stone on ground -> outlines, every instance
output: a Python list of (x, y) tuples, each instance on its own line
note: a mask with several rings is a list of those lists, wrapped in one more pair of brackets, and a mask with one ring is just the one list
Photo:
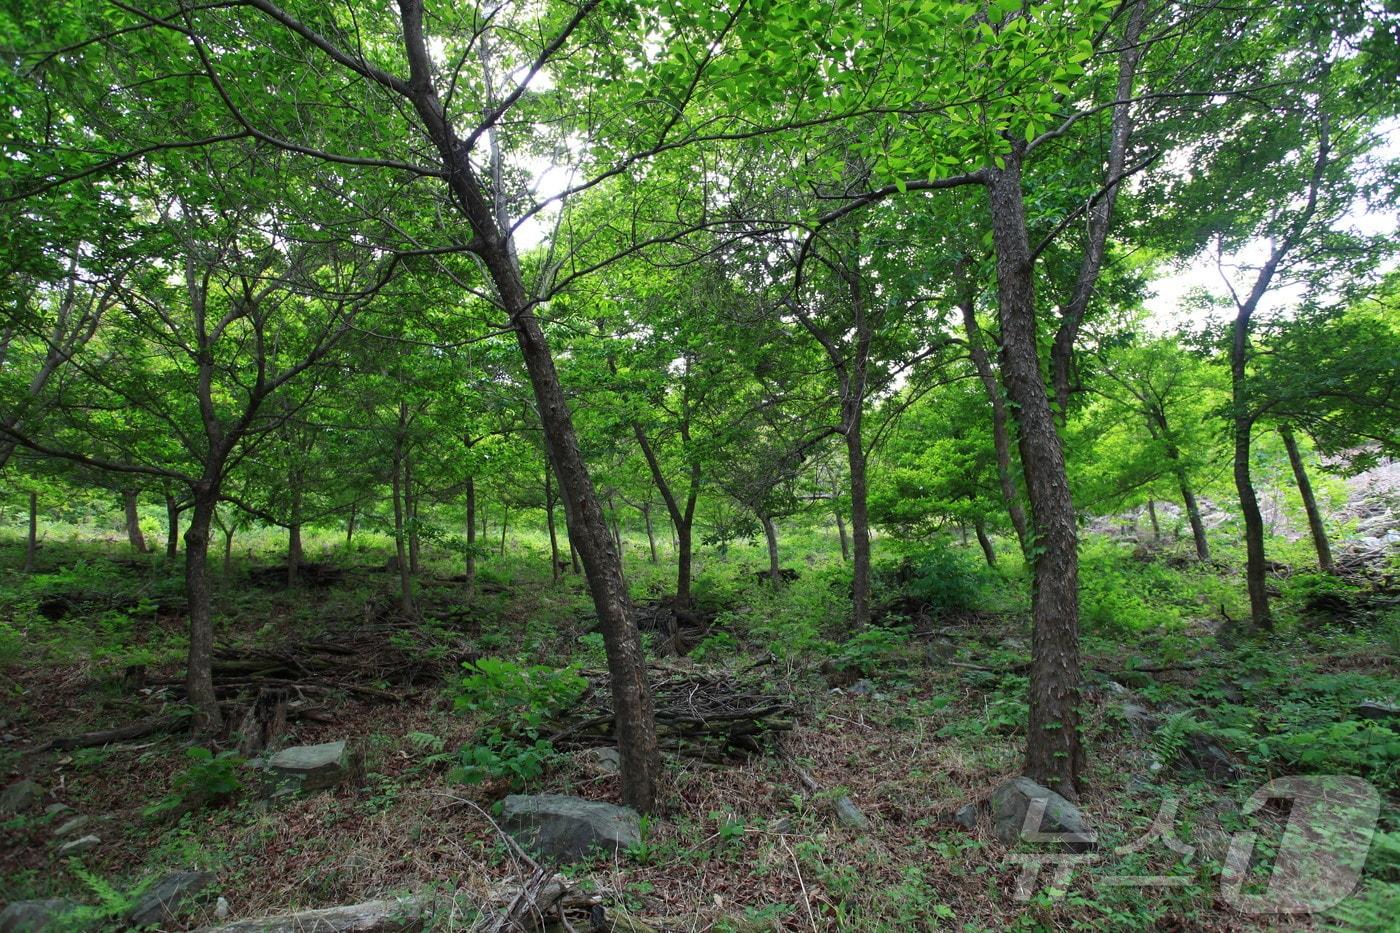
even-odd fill
[(425, 906), (416, 898), (375, 900), (359, 904), (327, 908), (241, 921), (200, 928), (199, 933), (313, 933), (415, 933), (425, 928)]
[(833, 805), (838, 821), (849, 828), (861, 831), (869, 830), (870, 826), (869, 820), (847, 795), (836, 798)]
[(35, 933), (57, 927), (57, 919), (77, 906), (73, 901), (61, 898), (42, 899), (12, 902), (0, 912), (0, 933)]
[(37, 804), (44, 796), (44, 789), (36, 782), (29, 780), (22, 780), (6, 786), (0, 793), (0, 814), (12, 815), (26, 812)]
[[(991, 798), (995, 835), (1004, 844), (1011, 845), (1023, 838), (1029, 841), (1053, 841), (1061, 843), (1072, 852), (1086, 852), (1094, 847), (1096, 836), (1087, 826), (1078, 809), (1061, 795), (1025, 777), (1018, 777), (997, 787)], [(1025, 826), (1028, 813), (1032, 814), (1032, 826)], [(1037, 821), (1034, 815), (1033, 806), (1042, 813)]]
[(63, 843), (58, 847), (58, 855), (62, 857), (77, 855), (90, 850), (99, 845), (101, 841), (98, 836), (89, 834)]
[(167, 924), (174, 920), (185, 905), (192, 902), (209, 888), (215, 877), (212, 873), (197, 871), (180, 871), (165, 875), (144, 893), (127, 914), (127, 920), (133, 927), (142, 927)]
[(976, 805), (969, 803), (960, 807), (952, 813), (950, 819), (955, 825), (968, 830), (972, 830), (976, 829), (977, 819)]
[(347, 745), (344, 739), (323, 744), (290, 747), (277, 753), (267, 760), (266, 766), (277, 780), (292, 783), (298, 789), (305, 791), (321, 790), (335, 786), (343, 781), (348, 773)]
[(634, 810), (601, 802), (557, 794), (507, 796), (503, 804), (502, 827), (525, 848), (540, 857), (557, 861), (578, 861), (597, 851), (609, 856), (618, 850), (640, 843), (640, 819)]
[(614, 776), (620, 773), (620, 753), (616, 747), (601, 747), (599, 748), (587, 749), (579, 753), (579, 760), (587, 770), (600, 777)]
[(77, 815), (67, 820), (56, 828), (53, 833), (55, 838), (64, 838), (72, 836), (78, 833), (89, 825), (91, 821), (90, 817), (86, 815)]

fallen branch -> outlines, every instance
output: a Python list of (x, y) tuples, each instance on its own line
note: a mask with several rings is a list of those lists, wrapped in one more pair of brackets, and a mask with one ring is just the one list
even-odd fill
[(187, 721), (191, 713), (183, 711), (177, 713), (152, 718), (109, 729), (82, 733), (73, 736), (57, 737), (27, 750), (30, 754), (50, 750), (68, 750), (106, 745), (113, 742), (140, 738), (159, 732), (173, 731)]

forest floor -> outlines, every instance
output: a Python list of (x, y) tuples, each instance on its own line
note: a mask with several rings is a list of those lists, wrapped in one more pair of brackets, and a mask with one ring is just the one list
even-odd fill
[[(853, 639), (840, 637), (841, 565), (810, 560), (781, 592), (754, 578), (754, 557), (740, 551), (706, 565), (698, 593), (718, 614), (686, 658), (656, 658), (658, 678), (707, 674), (785, 699), (793, 726), (753, 754), (720, 764), (669, 756), (659, 811), (644, 821), (642, 843), (611, 858), (559, 867), (564, 876), (607, 906), (616, 930), (1142, 930), (1389, 929), (1400, 912), (1400, 728), (1395, 719), (1400, 622), (1391, 581), (1353, 587), (1301, 572), (1279, 574), (1281, 628), (1270, 640), (1224, 646), (1215, 636), (1222, 613), (1239, 613), (1234, 577), (1216, 568), (1183, 568), (1174, 551), (1139, 552), (1097, 540), (1085, 556), (1088, 777), (1080, 804), (1100, 843), (1057, 888), (1050, 863), (1031, 891), (1017, 886), (1029, 846), (1009, 850), (993, 836), (987, 798), (1017, 770), (1024, 735), (1028, 624), (1022, 575), (980, 567), (970, 551), (950, 545), (881, 565), (879, 625)], [(213, 921), (216, 910), (236, 919), (408, 893), (436, 893), (440, 928), (470, 928), (475, 910), (507, 898), (531, 873), (504, 843), (489, 814), (512, 785), (503, 775), (463, 784), (458, 749), (472, 749), (486, 724), (480, 711), (458, 709), (460, 662), (486, 656), (599, 671), (603, 659), (582, 582), (568, 574), (557, 585), (522, 557), (489, 565), (474, 596), (446, 572), (421, 579), (416, 616), (401, 619), (391, 598), (396, 580), (363, 551), (296, 589), (281, 584), (277, 571), (240, 567), (219, 588), (220, 641), (228, 659), (300, 657), (307, 690), (278, 746), (348, 740), (359, 760), (352, 780), (323, 793), (266, 800), (239, 762), (227, 766), (234, 786), (191, 789), (188, 739), (172, 731), (74, 749), (44, 748), (51, 740), (145, 720), (178, 709), (182, 643), (179, 568), (92, 543), (47, 546), (38, 574), (0, 578), (1, 783), (36, 781), (44, 802), (72, 808), (51, 814), (36, 806), (0, 821), (0, 903), (59, 895), (92, 906), (87, 919), (112, 921), (151, 881), (172, 870), (207, 869), (218, 877), (208, 896), (166, 927), (187, 930)], [(1248, 828), (1259, 834), (1251, 883), (1265, 887), (1287, 812), (1241, 812), (1251, 793), (1273, 776), (1303, 773), (1357, 774), (1379, 790), (1385, 804), (1362, 883), (1344, 903), (1319, 916), (1245, 915), (1233, 907), (1219, 875), (1231, 835)], [(619, 781), (586, 752), (547, 754), (527, 788), (619, 803)], [(55, 830), (78, 814), (97, 841), (79, 855), (60, 856)], [(664, 569), (643, 564), (632, 576), (639, 601), (664, 590)], [(870, 822), (865, 830), (843, 824), (831, 804), (845, 795)], [(1157, 839), (1138, 846), (1162, 813), (1186, 856)], [(335, 646), (333, 668), (315, 668), (309, 658)]]

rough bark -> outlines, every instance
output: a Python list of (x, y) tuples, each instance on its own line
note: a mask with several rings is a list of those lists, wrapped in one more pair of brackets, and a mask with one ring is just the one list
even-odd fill
[(128, 537), (129, 544), (136, 553), (143, 554), (147, 552), (147, 545), (140, 524), (137, 498), (138, 494), (135, 489), (123, 489), (122, 493), (125, 529)]
[(1263, 519), (1252, 480), (1250, 459), (1253, 418), (1251, 411), (1246, 370), (1249, 344), (1248, 332), (1253, 309), (1252, 305), (1239, 308), (1233, 327), (1231, 357), (1233, 463), (1233, 476), (1243, 518), (1246, 549), (1246, 584), (1250, 602), (1251, 626), (1261, 630), (1273, 629), (1267, 587)]
[(1283, 440), (1305, 510), (1313, 542), (1318, 556), (1319, 566), (1323, 572), (1334, 573), (1335, 569), (1325, 525), (1295, 437), (1290, 426), (1285, 424), (1278, 429)]
[(1026, 774), (1039, 783), (1075, 800), (1084, 758), (1079, 734), (1081, 673), (1078, 622), (1078, 572), (1076, 519), (1070, 494), (1063, 451), (1048, 398), (1038, 352), (1033, 263), (1026, 226), (1020, 164), (1023, 147), (1017, 142), (1005, 157), (1004, 168), (991, 170), (988, 187), (993, 239), (996, 255), (998, 307), (1002, 340), (1001, 371), (1010, 402), (1015, 405), (1020, 453), (1034, 534), (1032, 551), (1032, 644)]
[[(506, 189), (502, 173), (497, 169), (490, 197), (468, 155), (471, 148), (448, 119), (434, 83), (434, 69), (424, 33), (421, 0), (399, 0), (409, 77), (404, 91), (438, 150), (456, 204), (472, 228), (478, 255), (495, 287), (497, 298), (509, 318), (530, 380), (549, 455), (559, 481), (572, 535), (586, 573), (607, 654), (621, 768), (623, 802), (645, 813), (654, 807), (659, 763), (654, 714), (640, 635), (631, 613), (621, 560), (610, 539), (594, 486), (580, 451), (571, 416), (550, 348), (522, 279), (505, 212)], [(494, 133), (487, 131), (491, 149), (496, 152)]]
[(1209, 548), (1204, 526), (1196, 497), (1183, 468), (1178, 473), (1179, 490), (1182, 496), (1193, 538), (1193, 542), (1198, 559), (1202, 561), (1209, 561)]
[(222, 716), (214, 688), (212, 673), (212, 661), (214, 637), (211, 603), (211, 590), (207, 563), (209, 536), (220, 485), (218, 479), (207, 472), (195, 489), (193, 507), (190, 523), (185, 533), (185, 580), (190, 624), (186, 679), (187, 700), (194, 711), (193, 730), (196, 735), (214, 734), (222, 728)]
[(28, 523), (25, 558), (22, 572), (29, 573), (34, 571), (37, 553), (37, 492), (31, 491), (28, 496)]
[[(701, 467), (698, 461), (692, 460), (689, 465), (689, 485), (683, 507), (678, 500), (640, 423), (633, 423), (634, 434), (642, 451), (654, 483), (665, 505), (675, 534), (677, 559), (676, 605), (682, 609), (691, 604), (693, 522), (701, 476)], [(688, 399), (682, 398), (681, 441), (689, 448)]]
[(997, 560), (995, 550), (992, 542), (987, 534), (984, 521), (980, 517), (974, 520), (974, 527), (977, 539), (989, 567), (997, 567)]
[(172, 560), (176, 557), (178, 550), (180, 511), (179, 504), (175, 496), (168, 492), (164, 495), (167, 512), (167, 528), (166, 555), (167, 559)]
[(778, 544), (776, 526), (771, 516), (764, 515), (760, 517), (765, 536), (769, 563), (768, 575), (771, 584), (775, 589), (781, 585)]
[(968, 339), (969, 353), (992, 410), (993, 437), (999, 486), (1005, 507), (1023, 553), (1028, 555), (1029, 543), (1027, 520), (1012, 467), (1010, 423), (1003, 394), (985, 346), (982, 333), (975, 314), (975, 284), (970, 273), (964, 273), (966, 277), (960, 304), (965, 331)]

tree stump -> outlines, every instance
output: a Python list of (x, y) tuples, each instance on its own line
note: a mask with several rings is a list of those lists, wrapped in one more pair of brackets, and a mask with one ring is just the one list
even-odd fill
[(239, 727), (239, 755), (250, 757), (264, 750), (286, 727), (289, 692), (286, 688), (261, 688), (255, 701), (245, 714)]

